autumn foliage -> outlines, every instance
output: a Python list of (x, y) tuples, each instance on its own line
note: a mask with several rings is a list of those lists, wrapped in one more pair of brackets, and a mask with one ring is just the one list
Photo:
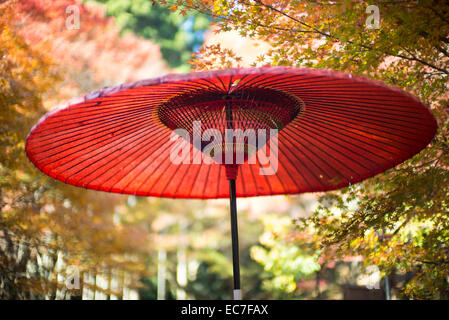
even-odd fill
[[(254, 65), (279, 65), (333, 69), (369, 76), (412, 92), (429, 105), (438, 121), (439, 130), (435, 138), (427, 148), (410, 160), (374, 178), (336, 193), (328, 193), (321, 198), (319, 209), (309, 219), (300, 219), (297, 224), (299, 231), (314, 230), (315, 236), (307, 241), (298, 241), (298, 245), (309, 245), (322, 253), (325, 261), (337, 260), (344, 256), (363, 255), (365, 266), (374, 265), (379, 267), (384, 275), (399, 273), (408, 274), (410, 279), (395, 295), (405, 298), (432, 299), (449, 297), (449, 232), (449, 207), (447, 201), (449, 193), (449, 116), (448, 112), (449, 58), (449, 6), (447, 1), (283, 1), (250, 0), (246, 1), (208, 0), (176, 0), (178, 8), (207, 12), (214, 17), (220, 31), (235, 31), (242, 35), (264, 41), (272, 46), (270, 51), (254, 60)], [(226, 67), (239, 65), (232, 52), (215, 47), (204, 47), (191, 63), (199, 69), (209, 69), (221, 64)], [(375, 8), (379, 14), (376, 19)]]
[[(24, 150), (26, 135), (41, 116), (62, 101), (101, 87), (160, 75), (169, 72), (158, 46), (131, 33), (122, 35), (112, 18), (106, 17), (104, 7), (78, 0), (7, 0), (0, 4), (0, 299), (65, 298), (80, 296), (85, 291), (101, 293), (106, 297), (123, 298), (123, 287), (139, 287), (139, 277), (148, 276), (148, 252), (158, 247), (185, 256), (188, 247), (197, 252), (202, 268), (206, 268), (207, 277), (192, 282), (190, 290), (199, 298), (223, 297), (223, 293), (215, 286), (219, 274), (225, 289), (231, 268), (228, 258), (218, 251), (230, 243), (220, 244), (229, 229), (216, 227), (218, 211), (204, 209), (206, 205), (168, 202), (157, 199), (138, 201), (131, 207), (124, 197), (75, 188), (50, 179), (33, 167), (26, 158)], [(449, 69), (449, 6), (446, 1), (375, 1), (174, 0), (159, 2), (185, 17), (194, 12), (200, 12), (212, 18), (218, 31), (233, 31), (268, 44), (271, 50), (255, 58), (254, 65), (278, 65), (334, 69), (368, 76), (409, 91), (428, 104), (438, 121), (438, 133), (430, 145), (412, 159), (363, 183), (321, 196), (319, 208), (308, 218), (297, 219), (294, 223), (269, 216), (264, 221), (265, 231), (258, 246), (252, 246), (251, 255), (260, 265), (251, 265), (254, 293), (262, 286), (276, 297), (290, 297), (308, 283), (300, 281), (333, 266), (339, 261), (362, 260), (365, 266), (377, 266), (383, 275), (406, 274), (410, 277), (394, 294), (397, 298), (426, 299), (449, 299), (449, 139), (448, 85)], [(198, 70), (238, 67), (243, 60), (231, 50), (216, 44), (204, 47), (192, 57), (192, 66)], [(248, 234), (260, 232), (258, 224), (248, 220), (240, 225), (246, 230), (242, 251), (248, 252), (253, 241)], [(66, 282), (69, 268), (79, 270), (81, 289), (68, 289)], [(79, 27), (69, 28), (67, 22), (75, 12), (66, 9), (74, 5), (80, 17)], [(379, 28), (371, 27), (373, 10), (366, 10), (374, 3), (379, 9)], [(189, 229), (190, 242), (180, 235), (181, 229)], [(148, 215), (150, 201), (152, 210), (160, 210), (161, 216)], [(187, 213), (182, 219), (173, 212)], [(290, 198), (290, 206), (300, 201)], [(180, 251), (171, 250), (179, 245)]]
[[(157, 46), (146, 40), (142, 40), (131, 35), (120, 37), (110, 18), (105, 18), (103, 9), (93, 6), (86, 6), (76, 1), (17, 1), (13, 0), (0, 3), (0, 99), (1, 103), (0, 138), (0, 299), (63, 298), (81, 295), (84, 288), (121, 298), (124, 286), (131, 288), (138, 285), (138, 277), (146, 272), (142, 262), (148, 251), (149, 234), (144, 225), (137, 223), (132, 217), (122, 218), (123, 197), (97, 193), (75, 188), (52, 180), (34, 168), (26, 158), (24, 150), (25, 138), (34, 123), (55, 103), (107, 84), (134, 80), (142, 76), (143, 71), (146, 77), (167, 71)], [(67, 13), (66, 8), (71, 5), (78, 7), (81, 18), (80, 29), (71, 29), (66, 26)], [(69, 290), (66, 284), (69, 269), (80, 277), (80, 287)], [(95, 282), (100, 276), (107, 280), (101, 284)]]

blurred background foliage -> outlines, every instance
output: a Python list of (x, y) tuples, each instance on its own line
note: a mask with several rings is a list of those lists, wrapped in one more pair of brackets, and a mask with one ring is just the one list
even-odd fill
[(162, 5), (154, 1), (142, 0), (86, 0), (101, 3), (106, 5), (106, 15), (115, 18), (115, 24), (121, 30), (122, 34), (130, 32), (142, 37), (149, 39), (160, 46), (163, 57), (168, 63), (171, 68), (175, 68), (179, 71), (187, 72), (190, 68), (189, 61), (193, 52), (197, 51), (202, 45), (204, 38), (204, 32), (209, 29), (210, 20), (206, 15), (199, 13), (193, 13), (188, 15), (176, 14), (167, 9), (168, 5)]
[[(447, 108), (449, 11), (446, 2), (424, 1), (420, 8), (404, 2), (382, 4), (381, 9), (381, 30), (366, 30), (364, 24), (368, 2), (343, 2), (337, 5), (313, 1), (196, 1), (106, 0), (86, 1), (6, 0), (0, 4), (0, 299), (228, 299), (232, 290), (230, 232), (227, 200), (173, 200), (115, 195), (79, 189), (48, 178), (31, 165), (24, 153), (26, 134), (41, 116), (63, 101), (102, 87), (191, 69), (188, 63), (194, 53), (193, 69), (205, 69), (268, 64), (329, 68), (367, 75), (409, 90), (431, 105), (439, 124), (438, 135), (427, 149), (409, 161), (362, 184), (327, 194), (268, 197), (238, 200), (243, 297), (257, 299), (337, 299), (355, 297), (384, 298), (387, 275), (395, 299), (434, 299), (448, 297), (449, 257), (448, 244), (448, 115)], [(66, 23), (74, 6), (80, 11), (80, 27), (69, 29)], [(81, 278), (79, 288), (68, 288), (67, 282), (73, 274)]]
[[(235, 1), (221, 0), (175, 0), (178, 10), (190, 9), (211, 15), (217, 23), (217, 32), (235, 34), (260, 41), (267, 45), (249, 62), (256, 66), (271, 65), (322, 68), (349, 72), (374, 78), (412, 93), (429, 106), (438, 123), (438, 131), (434, 139), (422, 152), (394, 168), (356, 185), (320, 196), (318, 208), (309, 216), (296, 219), (297, 232), (308, 235), (297, 240), (296, 245), (320, 251), (321, 269), (316, 275), (316, 280), (332, 269), (338, 274), (337, 282), (343, 281), (346, 267), (340, 267), (340, 261), (346, 261), (354, 277), (358, 262), (363, 263), (362, 273), (375, 266), (382, 276), (389, 276), (393, 297), (407, 299), (449, 299), (449, 205), (449, 143), (448, 139), (449, 123), (449, 4), (445, 1), (298, 1), (250, 0)], [(192, 62), (197, 70), (241, 66), (245, 53), (222, 43), (207, 43)], [(346, 298), (355, 288), (348, 287), (345, 292)], [(376, 9), (379, 15), (375, 26)]]

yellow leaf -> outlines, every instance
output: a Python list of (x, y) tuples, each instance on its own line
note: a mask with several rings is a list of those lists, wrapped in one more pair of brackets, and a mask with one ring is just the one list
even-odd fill
[(168, 7), (168, 9), (174, 12), (176, 12), (178, 10), (178, 6), (176, 5), (172, 5)]

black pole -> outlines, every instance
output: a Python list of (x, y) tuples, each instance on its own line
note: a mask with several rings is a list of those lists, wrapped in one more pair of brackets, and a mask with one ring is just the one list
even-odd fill
[(387, 276), (389, 275), (385, 276), (385, 299), (387, 300), (391, 300), (390, 287), (390, 285), (389, 276)]
[[(236, 176), (231, 177), (227, 177), (229, 181), (230, 193), (230, 209), (231, 231), (232, 246), (233, 266), (233, 280), (234, 284), (233, 297), (234, 300), (241, 300), (240, 281), (239, 253), (238, 234), (237, 212), (236, 197), (236, 189), (235, 180)], [(226, 129), (233, 129), (233, 118), (231, 102), (229, 101), (226, 104)], [(224, 100), (231, 100), (231, 96), (227, 95)]]
[(236, 199), (236, 192), (235, 179), (229, 180), (230, 192), (230, 207), (231, 229), (232, 244), (233, 266), (233, 279), (234, 283), (233, 300), (241, 300), (240, 281), (239, 253), (238, 234), (237, 212)]

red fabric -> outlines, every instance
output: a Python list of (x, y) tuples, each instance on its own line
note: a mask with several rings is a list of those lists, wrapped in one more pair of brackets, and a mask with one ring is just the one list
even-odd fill
[(280, 131), (278, 140), (279, 154), (278, 171), (273, 175), (259, 175), (260, 163), (239, 165), (236, 182), (237, 196), (241, 197), (310, 192), (337, 189), (363, 180), (391, 168), (416, 154), (430, 142), (437, 128), (435, 120), (425, 105), (409, 94), (376, 81), (347, 74), (322, 70), (275, 67), (265, 68), (235, 69), (168, 76), (100, 90), (56, 109), (44, 116), (32, 129), (27, 139), (26, 150), (28, 157), (38, 168), (51, 177), (76, 186), (104, 191), (139, 195), (181, 198), (229, 198), (229, 189), (224, 166), (217, 164), (173, 164), (170, 160), (170, 152), (176, 141), (170, 141), (171, 130), (160, 119), (158, 111), (163, 104), (177, 96), (198, 90), (222, 91), (226, 95), (232, 89), (270, 89), (294, 96), (304, 103), (304, 109)]

